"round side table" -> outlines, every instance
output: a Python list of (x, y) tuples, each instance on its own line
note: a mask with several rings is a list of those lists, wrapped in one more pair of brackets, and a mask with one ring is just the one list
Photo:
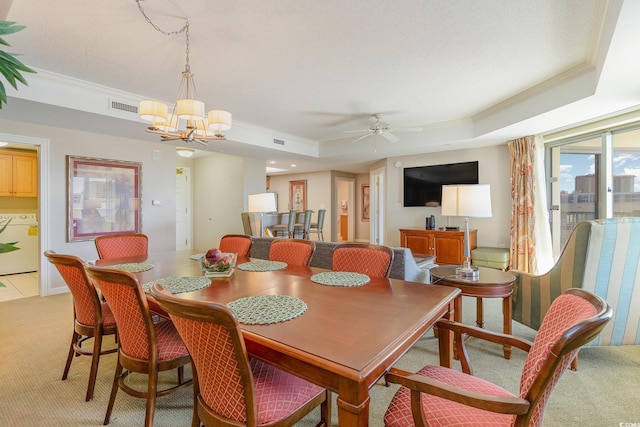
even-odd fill
[[(431, 284), (455, 287), (461, 290), (461, 294), (454, 300), (454, 321), (462, 322), (462, 296), (476, 297), (476, 323), (478, 327), (483, 327), (483, 307), (482, 298), (503, 298), (503, 334), (512, 334), (512, 300), (513, 286), (516, 279), (513, 274), (495, 269), (484, 267), (478, 267), (478, 277), (474, 278), (456, 275), (456, 268), (461, 266), (450, 265), (430, 268)], [(511, 353), (511, 346), (503, 346), (504, 357), (509, 360)]]

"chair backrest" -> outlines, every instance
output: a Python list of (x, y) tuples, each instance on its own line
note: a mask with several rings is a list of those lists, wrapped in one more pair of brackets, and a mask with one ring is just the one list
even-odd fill
[(394, 256), (393, 250), (389, 247), (385, 246), (353, 243), (337, 244), (333, 250), (332, 261), (332, 269), (335, 271), (342, 271), (355, 272), (367, 275), (371, 277), (388, 277)]
[(242, 222), (245, 235), (250, 236), (252, 235), (251, 218), (250, 213), (248, 212), (242, 212), (241, 215)]
[(114, 234), (101, 235), (95, 238), (95, 245), (100, 259), (110, 259), (130, 257), (140, 257), (147, 256), (148, 252), (148, 238), (145, 234), (137, 233), (120, 233)]
[(306, 235), (310, 231), (311, 219), (313, 211), (309, 209), (304, 211), (304, 215), (303, 230)]
[(612, 305), (615, 315), (613, 321), (608, 324), (592, 345), (640, 345), (640, 305), (636, 303), (640, 298), (640, 246), (637, 241), (640, 234), (640, 218), (636, 217), (624, 218), (602, 219), (590, 221), (590, 234), (586, 260), (584, 278), (581, 287), (603, 298)]
[(118, 330), (119, 346), (122, 352), (130, 357), (148, 361), (153, 364), (157, 362), (157, 345), (154, 327), (147, 300), (143, 290), (136, 277), (127, 271), (103, 268), (88, 264), (85, 268), (89, 277), (95, 281), (108, 303), (115, 318)]
[(237, 253), (238, 258), (247, 258), (252, 245), (252, 240), (250, 236), (233, 234), (229, 234), (231, 235), (226, 235), (221, 238), (219, 246), (220, 251), (224, 252), (233, 253)]
[(315, 251), (316, 246), (313, 241), (300, 239), (274, 239), (270, 246), (269, 255), (269, 260), (285, 262), (290, 266), (308, 266)]
[[(537, 330), (541, 323), (552, 301), (570, 288), (577, 287), (582, 287), (584, 276), (586, 257), (591, 227), (588, 222), (580, 222), (573, 230), (554, 266), (548, 273), (536, 276), (526, 275), (520, 275), (513, 293), (513, 320)], [(536, 305), (531, 304), (532, 297), (536, 300)]]
[(518, 418), (517, 425), (541, 426), (543, 413), (550, 394), (560, 377), (577, 354), (579, 348), (595, 338), (602, 330), (612, 317), (613, 311), (611, 307), (605, 300), (590, 292), (579, 289), (570, 289), (554, 300), (544, 319), (527, 357), (523, 369), (520, 386), (520, 397), (529, 401), (531, 406), (527, 414)]
[(244, 341), (236, 318), (226, 306), (212, 302), (199, 302), (176, 298), (166, 293), (159, 284), (155, 284), (150, 291), (160, 306), (168, 313), (190, 354), (196, 371), (199, 394), (198, 398), (217, 416), (227, 425), (229, 420), (233, 420), (244, 425), (257, 425), (257, 406), (254, 391), (254, 382)]
[(325, 209), (321, 209), (318, 211), (317, 222), (317, 227), (318, 231), (322, 231), (323, 229), (323, 225), (325, 217), (326, 211)]
[(294, 234), (296, 221), (297, 219), (297, 211), (293, 209), (292, 208), (289, 212), (288, 219), (288, 230), (289, 236), (293, 236)]
[(74, 310), (76, 319), (79, 323), (89, 326), (94, 326), (102, 324), (102, 314), (101, 303), (97, 292), (93, 284), (88, 277), (84, 267), (84, 263), (80, 258), (70, 255), (57, 254), (53, 251), (45, 251), (43, 255), (54, 265), (65, 281), (70, 290), (73, 297)]

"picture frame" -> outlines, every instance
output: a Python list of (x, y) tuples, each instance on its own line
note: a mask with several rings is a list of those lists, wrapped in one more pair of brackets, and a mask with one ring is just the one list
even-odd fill
[(67, 155), (67, 202), (68, 214), (67, 225), (69, 242), (93, 240), (98, 236), (106, 234), (125, 233), (141, 233), (141, 197), (142, 163), (135, 162), (73, 156)]
[(361, 188), (362, 198), (362, 203), (361, 207), (362, 211), (361, 219), (366, 222), (370, 221), (370, 184), (362, 184)]
[(290, 186), (289, 193), (289, 209), (293, 209), (297, 211), (303, 211), (307, 209), (307, 180), (297, 180), (295, 181), (289, 181)]

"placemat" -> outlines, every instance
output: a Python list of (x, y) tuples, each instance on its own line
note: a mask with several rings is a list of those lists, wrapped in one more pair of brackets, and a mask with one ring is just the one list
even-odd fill
[(324, 285), (350, 287), (361, 286), (371, 281), (368, 275), (352, 272), (323, 272), (312, 275), (310, 279), (314, 282)]
[(298, 298), (286, 295), (267, 295), (263, 296), (254, 296), (241, 298), (226, 304), (234, 313), (240, 323), (252, 325), (271, 324), (282, 322), (298, 317), (306, 311), (307, 306), (303, 301)]
[(206, 287), (210, 285), (212, 281), (208, 278), (199, 276), (183, 276), (179, 277), (170, 277), (159, 279), (145, 283), (142, 286), (145, 292), (149, 291), (153, 284), (158, 283), (165, 289), (174, 294), (188, 292), (198, 290)]
[(260, 272), (269, 271), (274, 271), (281, 270), (287, 268), (287, 264), (283, 262), (275, 261), (252, 261), (240, 264), (236, 267), (241, 270), (248, 271), (256, 271)]
[(109, 268), (121, 270), (133, 273), (146, 271), (152, 269), (154, 264), (144, 263), (128, 263), (124, 264), (119, 264), (107, 266)]

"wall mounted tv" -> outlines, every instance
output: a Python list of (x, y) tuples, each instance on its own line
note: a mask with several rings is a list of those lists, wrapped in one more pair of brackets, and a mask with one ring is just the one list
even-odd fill
[(404, 168), (404, 207), (410, 207), (419, 206), (423, 207), (427, 206), (432, 207), (440, 206), (442, 195), (442, 185), (457, 184), (478, 184), (478, 161), (469, 162)]

